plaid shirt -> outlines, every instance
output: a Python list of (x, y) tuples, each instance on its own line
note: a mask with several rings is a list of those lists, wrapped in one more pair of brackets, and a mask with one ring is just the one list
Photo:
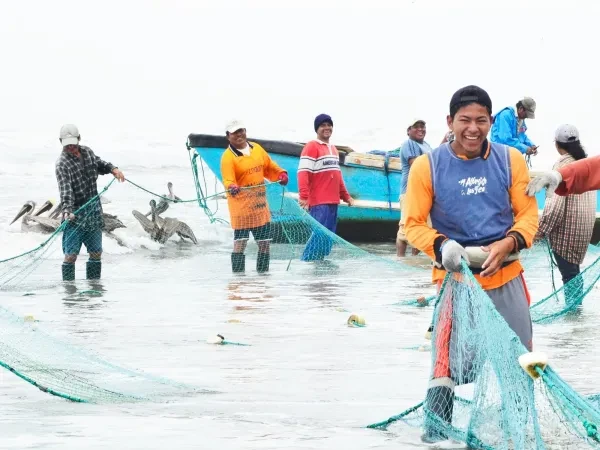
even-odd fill
[[(90, 148), (78, 145), (79, 157), (67, 148), (63, 150), (56, 163), (55, 172), (58, 184), (63, 213), (73, 213), (91, 199), (98, 195), (96, 182), (99, 174), (109, 174), (115, 167), (110, 163), (104, 161), (94, 154)], [(96, 229), (104, 227), (103, 213), (100, 199), (98, 198), (77, 215), (74, 223), (78, 226), (88, 229)]]
[[(563, 196), (553, 195), (546, 199), (544, 210), (539, 222), (538, 237), (548, 237), (551, 246), (554, 251), (569, 262), (575, 264), (582, 264), (593, 232), (596, 212), (596, 191), (591, 191), (583, 194)], [(555, 170), (575, 161), (571, 155), (566, 154), (561, 156), (552, 169)]]

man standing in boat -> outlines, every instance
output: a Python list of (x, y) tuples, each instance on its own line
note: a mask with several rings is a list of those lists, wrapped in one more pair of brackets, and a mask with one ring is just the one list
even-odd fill
[[(405, 257), (408, 242), (405, 233), (404, 228), (406, 212), (406, 201), (405, 197), (408, 178), (412, 164), (417, 157), (430, 152), (431, 148), (428, 143), (424, 141), (426, 133), (426, 125), (425, 121), (421, 119), (417, 119), (408, 127), (407, 132), (409, 138), (402, 145), (400, 149), (400, 157), (402, 165), (402, 175), (399, 200), (400, 206), (400, 219), (396, 242), (397, 252), (398, 257)], [(411, 253), (414, 257), (419, 254), (419, 249), (413, 246)]]
[(245, 125), (239, 121), (233, 121), (226, 126), (226, 136), (230, 144), (223, 154), (221, 161), (221, 172), (223, 185), (228, 191), (228, 202), (231, 224), (234, 231), (234, 247), (231, 256), (232, 272), (237, 273), (245, 271), (245, 248), (251, 232), (258, 246), (258, 253), (256, 263), (256, 271), (260, 273), (269, 271), (270, 257), (270, 243), (272, 236), (270, 224), (271, 218), (264, 183), (265, 178), (273, 182), (278, 182), (282, 185), (288, 184), (288, 176), (286, 171), (279, 167), (259, 144), (247, 140)]
[[(451, 98), (447, 122), (454, 135), (454, 141), (440, 146), (428, 154), (418, 157), (411, 167), (406, 194), (407, 200), (405, 228), (408, 241), (435, 260), (432, 278), (439, 288), (447, 272), (460, 272), (462, 258), (468, 263), (476, 279), (492, 300), (495, 306), (525, 347), (532, 350), (532, 325), (529, 308), (529, 296), (522, 274), (524, 269), (518, 259), (518, 251), (531, 246), (538, 227), (538, 212), (536, 199), (526, 196), (525, 189), (529, 181), (529, 173), (524, 159), (518, 150), (486, 139), (491, 126), (492, 101), (486, 91), (476, 86), (467, 86), (457, 91)], [(460, 336), (453, 336), (450, 316), (442, 315), (437, 322), (434, 336), (435, 356), (426, 402), (426, 409), (444, 422), (451, 422), (455, 385), (465, 380), (453, 365), (449, 349), (451, 341), (460, 341)], [(434, 431), (435, 426), (426, 421), (424, 441), (433, 442), (448, 438)], [(481, 265), (470, 264), (469, 255), (474, 259), (485, 259)], [(428, 214), (431, 218), (431, 226), (427, 222)]]
[[(62, 213), (62, 220), (67, 222), (63, 231), (62, 244), (64, 259), (62, 266), (62, 280), (71, 282), (75, 277), (75, 263), (82, 245), (86, 246), (89, 256), (86, 266), (86, 279), (101, 279), (102, 230), (104, 223), (101, 204), (97, 189), (97, 181), (98, 175), (111, 174), (121, 182), (125, 180), (123, 173), (111, 163), (103, 161), (88, 147), (79, 145), (81, 137), (77, 127), (71, 124), (66, 124), (61, 128), (59, 139), (63, 150), (56, 163), (55, 172), (59, 190)], [(85, 205), (83, 211), (77, 211)]]
[[(314, 121), (314, 128), (318, 138), (307, 143), (302, 150), (298, 170), (299, 202), (300, 206), (308, 210), (310, 215), (332, 233), (336, 233), (338, 208), (341, 199), (350, 206), (354, 205), (354, 200), (347, 191), (339, 164), (339, 154), (337, 149), (330, 141), (334, 123), (328, 114), (319, 114)], [(332, 238), (319, 230), (315, 230), (307, 244), (302, 257), (303, 261), (321, 260), (330, 253), (332, 245)]]
[(497, 113), (493, 118), (493, 122), (490, 138), (492, 142), (500, 143), (515, 148), (525, 155), (528, 156), (537, 154), (537, 146), (533, 144), (526, 134), (527, 128), (525, 123), (525, 119), (535, 119), (536, 102), (531, 97), (525, 97), (516, 104), (516, 109), (512, 107), (506, 107)]

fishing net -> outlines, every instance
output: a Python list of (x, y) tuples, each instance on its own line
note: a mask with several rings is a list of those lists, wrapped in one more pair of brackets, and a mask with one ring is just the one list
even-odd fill
[(395, 422), (421, 427), (425, 442), (461, 441), (473, 449), (508, 449), (579, 448), (586, 443), (593, 447), (600, 447), (597, 427), (600, 423), (600, 412), (595, 399), (585, 399), (577, 393), (548, 365), (543, 354), (529, 353), (519, 338), (509, 326), (463, 262), (462, 272), (453, 276), (447, 276), (440, 292), (441, 299), (435, 307), (432, 345), (430, 384), (423, 402), (399, 415), (368, 427), (385, 429)]
[(151, 401), (165, 401), (176, 396), (205, 392), (199, 388), (114, 365), (89, 352), (84, 351), (61, 340), (44, 331), (31, 317), (21, 317), (0, 306), (0, 365), (11, 372), (44, 392), (76, 402), (104, 403)]

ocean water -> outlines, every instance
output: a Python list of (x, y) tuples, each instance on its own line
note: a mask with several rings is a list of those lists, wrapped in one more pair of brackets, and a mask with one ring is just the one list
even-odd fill
[[(593, 63), (585, 49), (599, 43), (593, 20), (599, 7), (581, 2), (504, 2), (493, 6), (471, 1), (353, 2), (305, 2), (109, 1), (96, 6), (63, 0), (11, 3), (0, 19), (0, 47), (4, 61), (0, 85), (0, 259), (13, 256), (39, 245), (45, 237), (8, 225), (24, 201), (58, 199), (54, 170), (60, 125), (71, 121), (79, 126), (83, 141), (101, 157), (119, 166), (130, 180), (163, 195), (170, 180), (179, 198), (194, 199), (195, 193), (185, 140), (189, 133), (222, 133), (225, 123), (233, 117), (247, 121), (250, 136), (301, 141), (313, 137), (312, 120), (320, 111), (332, 114), (335, 125), (334, 142), (363, 150), (397, 148), (405, 138), (406, 125), (417, 115), (427, 118), (429, 143), (437, 144), (446, 132), (447, 103), (455, 89), (475, 82), (490, 91), (496, 110), (527, 94), (538, 100), (538, 118), (529, 122), (529, 136), (541, 146), (533, 168), (548, 169), (556, 159), (552, 132), (563, 121), (577, 124), (589, 153), (596, 154), (600, 139), (590, 106), (600, 101)], [(68, 343), (96, 352), (109, 361), (200, 386), (215, 393), (184, 397), (166, 404), (78, 405), (45, 394), (6, 371), (0, 371), (0, 449), (87, 448), (365, 449), (423, 448), (418, 431), (399, 427), (386, 432), (364, 429), (366, 425), (398, 413), (424, 399), (431, 354), (403, 348), (421, 344), (433, 310), (392, 306), (402, 298), (433, 293), (427, 271), (386, 271), (379, 266), (338, 262), (326, 272), (288, 260), (273, 260), (270, 275), (257, 276), (250, 256), (245, 277), (230, 274), (231, 229), (210, 221), (195, 203), (172, 205), (166, 214), (188, 223), (200, 241), (198, 247), (172, 239), (164, 246), (150, 240), (130, 212), (135, 209), (146, 213), (151, 196), (128, 184), (114, 183), (106, 193), (105, 212), (117, 214), (127, 227), (114, 232), (125, 245), (104, 238), (103, 278), (94, 295), (80, 293), (91, 288), (84, 279), (69, 287), (60, 281), (61, 251), (55, 251), (20, 285), (0, 296), (0, 305), (20, 315), (32, 314), (44, 329)], [(594, 288), (577, 317), (534, 327), (534, 346), (548, 352), (553, 368), (581, 393), (597, 393), (598, 291)], [(548, 294), (548, 274), (538, 269), (525, 274), (534, 299)], [(361, 247), (393, 262), (395, 249), (389, 243)], [(205, 341), (216, 333), (251, 346), (213, 346)], [(351, 312), (361, 312), (368, 322), (365, 328), (347, 328), (346, 321)], [(225, 202), (209, 202), (218, 217), (228, 219)], [(209, 195), (223, 189), (207, 169)], [(98, 180), (100, 190), (111, 180), (107, 175)], [(470, 63), (478, 57), (483, 61), (476, 71)], [(81, 254), (78, 269), (80, 276), (86, 256)]]

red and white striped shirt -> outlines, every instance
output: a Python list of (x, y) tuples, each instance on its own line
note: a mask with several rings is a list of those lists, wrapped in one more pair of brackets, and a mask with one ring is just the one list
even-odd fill
[(302, 150), (297, 174), (298, 178), (299, 196), (300, 200), (308, 200), (309, 207), (322, 204), (339, 204), (340, 200), (348, 201), (350, 196), (345, 186), (339, 164), (339, 153), (335, 146), (318, 140), (314, 140), (307, 143)]

